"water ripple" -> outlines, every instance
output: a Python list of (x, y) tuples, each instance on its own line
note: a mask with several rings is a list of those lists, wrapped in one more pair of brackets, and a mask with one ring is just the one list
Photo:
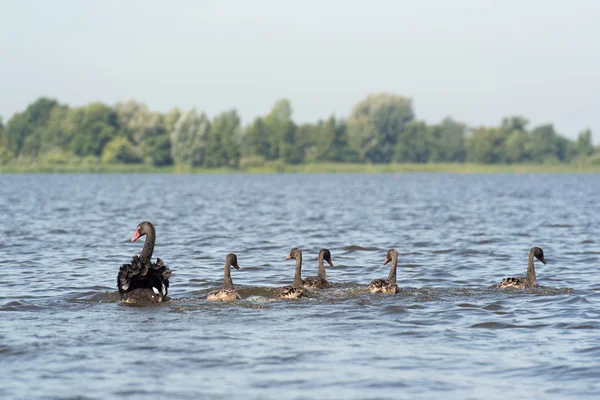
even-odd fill
[[(600, 393), (599, 375), (600, 283), (596, 266), (600, 255), (600, 217), (595, 204), (600, 196), (600, 182), (595, 175), (484, 175), (445, 174), (317, 175), (293, 174), (257, 175), (64, 175), (0, 175), (0, 265), (2, 272), (0, 343), (0, 397), (13, 399), (42, 398), (88, 399), (128, 397), (187, 398), (293, 398), (597, 398)], [(141, 249), (141, 243), (130, 241), (136, 225), (145, 219), (154, 222), (158, 233), (155, 253), (173, 269), (169, 302), (151, 306), (133, 307), (120, 304), (115, 281), (118, 267)], [(295, 263), (284, 259), (292, 247), (300, 247), (304, 254), (303, 276), (316, 275), (318, 250), (329, 248), (335, 267), (326, 270), (333, 287), (297, 301), (277, 300), (277, 288), (292, 283)], [(503, 277), (525, 275), (529, 247), (542, 246), (550, 263), (536, 266), (539, 288), (524, 290), (499, 290), (494, 287)], [(236, 252), (242, 270), (232, 274), (242, 300), (232, 303), (206, 303), (207, 294), (222, 284), (223, 264), (226, 253)], [(371, 280), (388, 277), (389, 265), (382, 265), (387, 248), (399, 250), (398, 283), (401, 291), (396, 296), (372, 295), (365, 290)], [(506, 381), (519, 381), (506, 392)]]

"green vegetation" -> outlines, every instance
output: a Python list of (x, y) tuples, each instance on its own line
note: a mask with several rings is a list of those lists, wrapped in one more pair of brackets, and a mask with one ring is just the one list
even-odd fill
[(581, 132), (575, 141), (559, 135), (550, 123), (529, 128), (527, 119), (520, 116), (505, 117), (496, 127), (470, 127), (449, 117), (434, 125), (416, 119), (411, 99), (391, 94), (373, 94), (360, 101), (345, 119), (332, 117), (312, 123), (297, 125), (292, 118), (292, 106), (287, 99), (278, 100), (267, 115), (256, 118), (244, 127), (236, 110), (225, 111), (211, 119), (203, 112), (174, 109), (164, 114), (151, 111), (143, 104), (133, 101), (118, 103), (112, 107), (97, 102), (84, 107), (70, 108), (52, 99), (42, 98), (29, 105), (24, 112), (15, 114), (5, 125), (0, 118), (0, 172), (207, 172), (235, 171), (254, 172), (393, 172), (424, 171), (481, 172), (600, 171), (600, 153), (592, 146), (592, 134), (589, 129)]

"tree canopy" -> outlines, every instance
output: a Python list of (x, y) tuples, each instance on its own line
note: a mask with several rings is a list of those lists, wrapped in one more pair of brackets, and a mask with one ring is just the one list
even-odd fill
[(592, 142), (592, 131), (583, 129), (574, 141), (560, 135), (551, 123), (529, 127), (529, 121), (523, 116), (509, 116), (502, 118), (497, 126), (482, 126), (472, 127), (448, 117), (437, 123), (431, 124), (417, 118), (410, 98), (388, 93), (376, 93), (368, 96), (354, 106), (346, 119), (333, 116), (311, 123), (296, 124), (293, 119), (293, 107), (288, 99), (278, 99), (266, 115), (257, 117), (244, 127), (236, 109), (223, 111), (211, 119), (204, 113), (195, 109), (184, 111), (175, 108), (164, 114), (150, 110), (145, 104), (132, 100), (117, 103), (113, 106), (98, 103), (72, 108), (46, 97), (40, 98), (5, 122), (0, 118), (0, 164), (15, 163), (66, 163), (70, 162), (143, 163), (159, 166), (180, 165), (213, 168), (224, 166), (233, 167), (277, 161), (290, 164), (318, 162), (415, 163), (461, 162), (492, 163), (566, 163), (582, 157), (592, 157), (596, 151)]

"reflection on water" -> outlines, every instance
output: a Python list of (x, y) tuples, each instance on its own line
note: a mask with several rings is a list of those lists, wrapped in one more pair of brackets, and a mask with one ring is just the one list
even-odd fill
[[(35, 398), (267, 398), (597, 398), (600, 393), (600, 321), (598, 265), (600, 224), (596, 203), (600, 195), (600, 182), (595, 175), (452, 175), (444, 174), (320, 175), (0, 175), (0, 270), (2, 275), (0, 297), (0, 398)], [(120, 305), (116, 285), (117, 269), (143, 246), (129, 241), (137, 225), (143, 220), (151, 220), (157, 228), (156, 254), (172, 268), (170, 302), (144, 307)], [(334, 288), (313, 293), (309, 299), (276, 300), (277, 288), (291, 284), (295, 264), (284, 258), (294, 246), (304, 252), (303, 276), (316, 275), (318, 249), (329, 248), (335, 267), (326, 269)], [(500, 290), (492, 287), (503, 278), (525, 274), (529, 247), (542, 246), (549, 265), (535, 264), (540, 288), (525, 290)], [(205, 302), (206, 294), (221, 285), (225, 255), (234, 251), (243, 269), (232, 276), (242, 300), (231, 304)], [(391, 246), (399, 250), (398, 295), (374, 295), (364, 291), (370, 280), (388, 276), (389, 266), (381, 264)]]

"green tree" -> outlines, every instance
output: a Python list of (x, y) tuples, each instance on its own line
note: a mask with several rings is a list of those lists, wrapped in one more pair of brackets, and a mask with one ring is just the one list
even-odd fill
[(576, 143), (575, 143), (577, 155), (584, 156), (588, 156), (594, 153), (594, 149), (592, 141), (592, 133), (590, 129), (586, 129), (579, 133)]
[(180, 118), (182, 113), (181, 112), (178, 108), (174, 108), (167, 112), (164, 116), (164, 125), (167, 132), (169, 135), (175, 128), (175, 126), (177, 122)]
[(26, 151), (24, 156), (36, 158), (39, 151), (42, 132), (46, 125), (52, 111), (58, 104), (56, 100), (43, 97), (28, 106), (24, 112), (15, 114), (8, 122), (5, 132), (6, 141), (8, 150), (15, 156), (20, 155), (26, 143), (27, 143)]
[(168, 135), (161, 135), (160, 136), (156, 136), (149, 139), (145, 147), (147, 150), (147, 155), (150, 159), (152, 165), (157, 167), (164, 166), (172, 165), (173, 161), (171, 147), (171, 141)]
[(248, 125), (244, 132), (242, 140), (242, 153), (244, 157), (258, 157), (266, 160), (271, 152), (271, 144), (269, 138), (269, 134), (263, 118), (259, 117), (254, 120), (252, 124)]
[(466, 126), (449, 118), (445, 118), (441, 123), (430, 127), (427, 132), (428, 162), (463, 162), (465, 158), (465, 136)]
[(523, 132), (527, 132), (527, 125), (530, 123), (527, 119), (521, 116), (512, 116), (508, 117), (505, 117), (502, 119), (500, 129), (508, 135), (515, 131)]
[(80, 156), (100, 156), (106, 144), (116, 136), (119, 129), (117, 114), (112, 108), (100, 103), (93, 103), (85, 107), (75, 109), (71, 117), (71, 122), (74, 126), (76, 133), (73, 138), (72, 145), (73, 151)]
[(171, 141), (171, 149), (172, 157), (176, 164), (195, 166), (200, 166), (204, 163), (206, 141), (210, 128), (210, 123), (205, 113), (198, 113), (193, 109), (181, 115), (170, 135)]
[(69, 117), (70, 109), (66, 106), (58, 105), (51, 110), (51, 112), (45, 126), (41, 131), (40, 140), (41, 140), (40, 151), (44, 153), (55, 152), (59, 150), (64, 153), (69, 148), (74, 135), (76, 132), (69, 124)]
[(297, 149), (294, 148), (295, 136), (295, 131), (296, 127), (292, 120), (292, 110), (291, 103), (286, 99), (280, 99), (274, 105), (271, 111), (264, 119), (264, 124), (268, 137), (269, 146), (266, 156), (266, 160), (275, 160), (280, 158), (287, 162), (297, 162), (298, 154)]
[(531, 161), (531, 141), (527, 132), (519, 130), (514, 130), (509, 135), (506, 142), (506, 147), (505, 151), (506, 155), (506, 161), (509, 163), (522, 163)]
[(347, 127), (344, 120), (337, 119), (332, 115), (327, 121), (319, 121), (316, 125), (310, 124), (303, 125), (302, 132), (298, 132), (296, 136), (306, 137), (306, 139), (299, 139), (299, 143), (304, 147), (307, 157), (307, 161), (355, 162), (358, 158), (358, 154), (350, 147), (347, 134)]
[(535, 127), (530, 133), (531, 141), (531, 153), (532, 161), (538, 163), (542, 163), (546, 161), (560, 160), (559, 147), (560, 149), (561, 144), (564, 148), (564, 144), (559, 143), (558, 136), (552, 124), (546, 124)]
[(208, 135), (206, 145), (206, 156), (204, 162), (205, 167), (217, 167), (227, 165), (237, 167), (239, 162), (240, 157), (241, 123), (240, 118), (235, 110), (231, 110), (222, 113), (215, 117)]
[(5, 130), (3, 122), (2, 117), (0, 117), (0, 165), (3, 165), (7, 163), (11, 160), (12, 156), (9, 150), (8, 150), (6, 138), (4, 132)]
[(327, 131), (322, 129), (324, 124), (321, 120), (316, 124), (308, 123), (296, 126), (294, 137), (294, 159), (292, 163), (322, 161), (326, 155), (330, 144), (327, 139), (325, 139), (320, 135), (327, 134)]
[(128, 164), (137, 163), (141, 163), (143, 160), (142, 156), (138, 153), (134, 147), (126, 137), (116, 137), (109, 142), (105, 146), (102, 154), (101, 161), (105, 163), (123, 163)]
[(468, 161), (488, 164), (491, 163), (502, 163), (506, 160), (505, 149), (505, 144), (507, 137), (506, 133), (498, 128), (490, 128), (482, 126), (472, 130), (471, 134), (466, 139), (465, 145), (467, 154), (466, 158)]
[(429, 128), (424, 121), (413, 120), (407, 124), (398, 137), (394, 152), (394, 161), (408, 163), (408, 162), (417, 163), (424, 163), (428, 162), (430, 149), (427, 142), (429, 135)]
[(411, 99), (391, 94), (375, 94), (367, 97), (356, 105), (348, 118), (348, 135), (350, 143), (359, 155), (360, 159), (375, 163), (383, 163), (392, 161), (394, 150), (398, 138), (405, 127), (414, 117)]
[(131, 143), (146, 150), (145, 147), (149, 140), (157, 136), (166, 135), (167, 131), (163, 121), (164, 117), (158, 113), (151, 112), (145, 104), (133, 100), (125, 102), (117, 103), (115, 110), (117, 114), (122, 136), (127, 137)]

